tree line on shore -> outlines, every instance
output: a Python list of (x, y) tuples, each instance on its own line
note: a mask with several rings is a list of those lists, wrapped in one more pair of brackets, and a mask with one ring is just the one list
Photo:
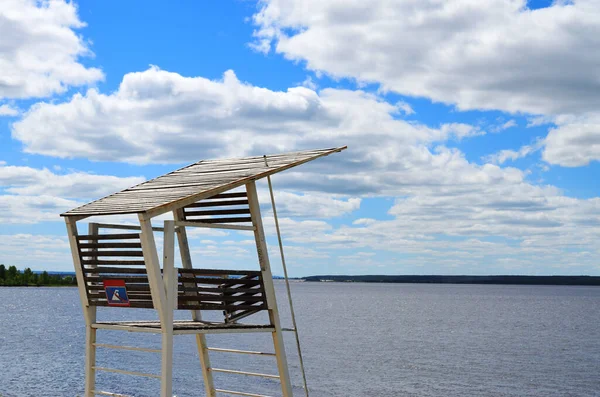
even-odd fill
[(76, 285), (76, 278), (70, 275), (56, 274), (50, 274), (46, 271), (39, 273), (34, 272), (29, 268), (27, 268), (23, 271), (18, 270), (15, 266), (6, 267), (4, 264), (0, 264), (0, 286), (63, 286)]

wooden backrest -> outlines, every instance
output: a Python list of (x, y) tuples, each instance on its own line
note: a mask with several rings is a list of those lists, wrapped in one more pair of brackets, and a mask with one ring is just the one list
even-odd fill
[(178, 269), (179, 292), (178, 297), (178, 309), (205, 310), (222, 310), (225, 317), (225, 322), (234, 322), (242, 318), (258, 312), (267, 308), (263, 279), (260, 271), (201, 269)]
[(185, 221), (190, 221), (208, 223), (251, 223), (249, 204), (246, 192), (237, 192), (233, 193), (225, 193), (216, 195), (187, 206), (183, 208), (183, 216)]
[[(142, 251), (139, 233), (83, 235), (77, 237), (79, 253), (89, 304), (93, 306), (109, 306), (105, 291), (104, 280), (122, 280), (125, 284), (130, 307), (139, 308), (154, 308)], [(267, 308), (264, 285), (260, 271), (200, 269), (180, 269), (178, 271), (178, 309), (197, 310), (214, 310), (223, 311), (226, 322), (233, 322)]]
[(104, 280), (124, 280), (126, 287), (130, 307), (145, 308), (153, 308), (152, 299), (145, 266), (139, 233), (123, 233), (116, 234), (81, 235), (77, 237), (79, 252), (88, 300), (90, 305), (97, 306), (109, 306), (107, 300), (103, 284)]

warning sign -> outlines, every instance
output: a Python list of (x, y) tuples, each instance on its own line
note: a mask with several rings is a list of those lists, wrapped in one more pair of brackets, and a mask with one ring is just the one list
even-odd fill
[(130, 306), (130, 304), (124, 280), (104, 280), (103, 283), (107, 299), (108, 305), (111, 306)]

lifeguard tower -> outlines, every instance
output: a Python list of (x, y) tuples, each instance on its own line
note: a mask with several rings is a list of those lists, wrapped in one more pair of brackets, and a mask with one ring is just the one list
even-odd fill
[[(283, 397), (292, 397), (292, 391), (276, 298), (255, 182), (263, 177), (268, 179), (291, 311), (296, 340), (299, 344), (292, 304), (270, 176), (274, 174), (345, 149), (333, 148), (255, 157), (201, 161), (61, 214), (65, 218), (86, 326), (85, 397), (100, 395), (119, 397), (127, 394), (96, 390), (96, 371), (105, 371), (137, 376), (159, 377), (161, 384), (160, 397), (172, 397), (173, 335), (195, 334), (205, 386), (205, 394), (209, 397), (227, 395), (267, 397), (261, 394), (215, 387), (213, 377), (214, 372), (266, 377), (280, 380)], [(254, 231), (259, 266), (254, 270), (222, 270), (193, 268), (186, 231), (187, 227), (219, 228)], [(150, 374), (96, 366), (96, 351), (97, 347), (161, 353), (161, 374)], [(274, 356), (277, 361), (278, 374), (264, 374), (211, 367), (210, 351)], [(243, 333), (264, 332), (272, 334), (274, 352), (257, 352), (207, 347), (205, 335), (213, 333)], [(149, 349), (96, 343), (97, 330), (117, 330), (160, 334), (162, 339), (161, 349)], [(106, 306), (129, 308), (151, 308), (157, 311), (159, 321), (97, 321), (97, 309)], [(77, 222), (92, 216), (124, 215), (137, 214), (140, 226), (99, 223), (91, 223), (85, 236), (78, 233)], [(239, 321), (265, 310), (268, 314), (268, 322), (260, 324)], [(202, 311), (217, 311), (223, 313), (221, 321), (202, 321)], [(151, 225), (152, 218), (172, 212), (174, 220), (165, 220), (161, 227)], [(174, 310), (191, 310), (191, 320), (174, 320)], [(155, 240), (154, 232), (163, 232), (163, 253), (161, 262)], [(179, 246), (182, 268), (174, 267), (175, 240)]]

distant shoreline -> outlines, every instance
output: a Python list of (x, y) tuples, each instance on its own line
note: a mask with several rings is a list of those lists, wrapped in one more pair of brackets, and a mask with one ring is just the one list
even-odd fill
[(462, 275), (456, 276), (432, 275), (360, 275), (356, 276), (342, 275), (324, 275), (322, 276), (311, 276), (301, 278), (305, 281), (310, 282), (356, 282), (379, 283), (411, 283), (434, 284), (481, 284), (504, 285), (559, 285), (600, 286), (600, 276), (515, 276), (505, 275), (483, 276), (466, 276)]

